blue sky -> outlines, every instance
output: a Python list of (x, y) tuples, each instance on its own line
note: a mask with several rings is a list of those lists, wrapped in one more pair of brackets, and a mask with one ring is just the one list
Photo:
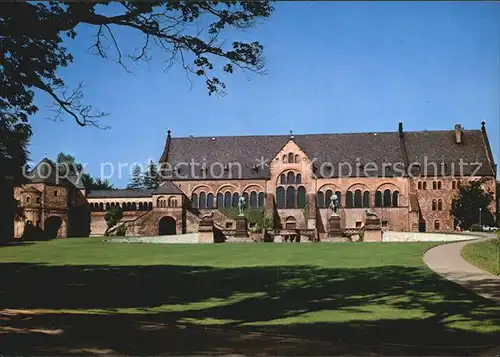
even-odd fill
[[(93, 175), (99, 175), (101, 162), (145, 162), (150, 159), (158, 160), (164, 145), (167, 129), (171, 128), (173, 136), (202, 136), (266, 134), (311, 133), (378, 131), (396, 131), (399, 121), (403, 121), (405, 130), (422, 130), (451, 129), (459, 122), (467, 129), (479, 129), (481, 120), (485, 121), (496, 160), (500, 161), (500, 81), (500, 4), (491, 2), (349, 2), (278, 2), (272, 16), (253, 29), (232, 36), (242, 40), (257, 40), (264, 44), (267, 76), (237, 72), (231, 76), (220, 76), (227, 83), (226, 97), (209, 96), (202, 80), (195, 78), (190, 83), (181, 67), (174, 67), (164, 74), (161, 51), (153, 51), (150, 63), (130, 67), (134, 74), (127, 74), (117, 63), (89, 54), (95, 29), (81, 27), (76, 41), (69, 42), (68, 46), (76, 58), (74, 63), (60, 73), (70, 85), (85, 83), (85, 101), (110, 114), (104, 121), (113, 128), (106, 130), (78, 127), (70, 118), (57, 122), (46, 120), (51, 113), (45, 106), (51, 102), (44, 94), (36, 98), (41, 110), (31, 119), (34, 133), (30, 147), (32, 161), (36, 162), (46, 155), (53, 158), (61, 151), (75, 155)], [(136, 37), (120, 30), (117, 34), (127, 48), (140, 47)], [(111, 179), (115, 186), (124, 187), (129, 179), (125, 177)]]

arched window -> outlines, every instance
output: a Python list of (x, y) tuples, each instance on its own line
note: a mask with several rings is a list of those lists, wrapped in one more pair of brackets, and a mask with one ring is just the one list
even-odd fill
[(277, 208), (284, 208), (285, 206), (285, 192), (284, 188), (280, 186), (281, 187), (277, 187), (276, 192), (276, 198)]
[(299, 155), (295, 155), (295, 161), (294, 159), (295, 163), (299, 163)]
[(26, 203), (30, 203), (31, 199), (31, 197), (30, 196), (26, 196)]
[(205, 209), (206, 207), (206, 196), (205, 192), (200, 192), (199, 197), (199, 208), (201, 209)]
[(287, 163), (288, 162), (288, 158), (286, 154), (284, 154), (282, 159), (283, 163)]
[(258, 195), (258, 207), (264, 207), (265, 201), (265, 196), (264, 192), (259, 192)]
[(245, 193), (244, 191), (243, 196), (245, 200), (245, 202), (248, 206), (249, 202), (249, 195), (246, 191)]
[(366, 208), (370, 207), (370, 192), (368, 191), (364, 191), (363, 196), (363, 207)]
[(427, 190), (427, 182), (424, 181), (423, 184), (423, 190)]
[(232, 207), (237, 208), (238, 206), (239, 199), (239, 195), (236, 191), (234, 194), (233, 192), (232, 201)]
[(111, 210), (112, 209), (115, 208), (115, 204), (113, 201), (110, 205)]
[(317, 193), (316, 199), (316, 203), (318, 208), (324, 208), (325, 206), (325, 197), (323, 192), (319, 191)]
[(295, 182), (295, 177), (294, 173), (290, 171), (290, 172), (287, 173), (287, 179), (286, 177), (287, 184), (294, 184)]
[(232, 196), (231, 192), (227, 191), (226, 191), (224, 195), (224, 208), (226, 208), (226, 209), (231, 207), (232, 200)]
[(294, 163), (294, 155), (293, 153), (289, 153), (288, 156), (288, 162), (290, 163)]
[(435, 220), (434, 223), (434, 230), (440, 230), (440, 224), (439, 220)]
[(437, 183), (438, 182), (434, 181), (432, 183), (433, 190), (436, 190), (437, 188)]
[(295, 189), (293, 186), (289, 186), (286, 190), (286, 208), (295, 208), (296, 204), (295, 203)]
[(418, 190), (421, 190), (422, 188), (422, 183), (420, 180), (418, 183)]
[[(132, 210), (132, 203), (131, 202), (127, 202), (127, 210), (130, 210), (128, 211)], [(160, 207), (161, 205), (161, 200), (160, 202)]]
[(436, 200), (432, 200), (432, 210), (435, 211), (436, 211), (437, 207), (437, 205)]
[(325, 194), (325, 207), (328, 207), (330, 203), (330, 198), (333, 194), (332, 190), (327, 190)]
[(153, 209), (152, 202), (149, 202), (148, 205), (148, 209), (151, 210)]
[(306, 204), (306, 191), (304, 186), (299, 186), (297, 192), (297, 204), (299, 208), (304, 208)]
[[(208, 193), (207, 196), (207, 208), (212, 209), (214, 208), (214, 198), (212, 193)], [(177, 200), (174, 200), (175, 204), (174, 208), (175, 207), (177, 207)]]
[(132, 204), (132, 210), (137, 210), (137, 204), (138, 203), (134, 202)]
[(287, 182), (286, 183), (287, 179), (286, 176), (284, 173), (280, 175), (280, 183), (282, 184), (286, 184)]
[(102, 212), (104, 209), (104, 205), (101, 201), (101, 203), (99, 203), (99, 208)]
[(223, 208), (223, 204), (224, 198), (222, 193), (218, 193), (216, 197), (216, 204), (217, 208)]
[(139, 210), (142, 211), (143, 210), (143, 206), (142, 202), (139, 202)]
[(452, 181), (452, 189), (456, 189), (456, 181)]
[(191, 199), (191, 207), (194, 208), (199, 208), (198, 203), (199, 203), (198, 199), (198, 195), (195, 193), (193, 193)]
[(359, 190), (355, 190), (354, 195), (354, 207), (357, 208), (361, 208), (362, 206), (362, 197), (361, 190), (357, 189)]
[(443, 182), (439, 181), (437, 183), (437, 189), (440, 190), (442, 189), (442, 183)]
[(399, 191), (394, 191), (393, 194), (392, 199), (392, 203), (393, 207), (398, 207), (399, 205)]
[(354, 202), (353, 193), (351, 191), (347, 191), (346, 196), (346, 207), (349, 208), (353, 208), (354, 204)]
[(375, 207), (382, 207), (382, 195), (381, 191), (376, 191), (375, 196)]
[(457, 189), (460, 188), (461, 184), (461, 182), (459, 179), (457, 182)]
[(438, 211), (442, 211), (442, 209), (443, 203), (441, 199), (438, 200), (438, 205), (437, 207)]
[(257, 207), (257, 195), (256, 191), (252, 191), (250, 194), (250, 207), (255, 208)]
[(301, 175), (302, 174), (298, 173), (295, 178), (295, 184), (301, 184)]
[(339, 207), (342, 207), (341, 193), (340, 191), (336, 191), (335, 193), (337, 196), (338, 203)]
[(285, 222), (285, 228), (288, 229), (296, 229), (296, 219), (294, 217), (290, 216), (289, 218), (288, 216)]
[(391, 191), (388, 189), (387, 188), (384, 192), (383, 199), (383, 206), (386, 207), (391, 207)]

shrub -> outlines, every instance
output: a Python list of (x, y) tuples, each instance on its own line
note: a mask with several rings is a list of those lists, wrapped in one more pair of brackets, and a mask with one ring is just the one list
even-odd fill
[(127, 228), (128, 227), (124, 224), (118, 226), (116, 230), (116, 236), (126, 236)]
[(482, 231), (482, 227), (478, 224), (472, 224), (470, 227), (470, 231), (478, 232)]

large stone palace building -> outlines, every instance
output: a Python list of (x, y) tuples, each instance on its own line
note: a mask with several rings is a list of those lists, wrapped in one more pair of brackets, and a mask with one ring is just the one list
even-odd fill
[[(69, 180), (56, 186), (51, 178), (34, 178), (31, 183), (15, 190), (16, 196), (27, 209), (27, 218), (42, 229), (53, 216), (59, 217), (59, 236), (81, 234), (84, 230), (78, 221), (86, 221), (82, 217), (90, 215), (90, 235), (102, 235), (106, 228), (105, 213), (111, 208), (120, 206), (124, 211), (123, 224), (127, 225), (127, 235), (156, 235), (197, 232), (201, 217), (210, 214), (217, 228), (229, 234), (234, 229), (235, 219), (226, 213), (236, 206), (240, 197), (244, 196), (251, 209), (264, 211), (267, 216), (272, 218), (275, 228), (296, 228), (313, 232), (320, 239), (325, 236), (331, 211), (327, 208), (332, 195), (339, 197), (341, 226), (345, 229), (363, 228), (366, 209), (380, 216), (383, 230), (406, 231), (448, 232), (457, 229), (450, 211), (460, 186), (474, 180), (481, 180), (485, 190), (494, 194), (496, 199), (496, 168), (483, 121), (480, 130), (465, 130), (458, 123), (452, 130), (405, 132), (401, 123), (395, 132), (351, 133), (257, 136), (188, 137), (177, 138), (168, 133), (160, 162), (163, 183), (155, 190), (133, 190), (123, 189), (86, 192), (84, 188)], [(25, 221), (18, 221), (16, 225), (16, 235), (21, 236)], [(495, 214), (497, 204), (491, 203), (491, 212)]]

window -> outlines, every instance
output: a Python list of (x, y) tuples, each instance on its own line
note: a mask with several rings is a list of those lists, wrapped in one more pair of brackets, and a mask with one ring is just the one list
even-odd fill
[(294, 187), (290, 186), (286, 189), (286, 208), (295, 208), (295, 194), (296, 192)]
[(304, 186), (299, 186), (298, 190), (297, 191), (297, 204), (299, 208), (305, 208), (306, 202), (306, 191)]
[(285, 222), (285, 228), (288, 229), (296, 229), (296, 221), (294, 217), (288, 217)]
[(355, 223), (355, 227), (358, 228), (360, 228), (362, 224), (362, 222), (360, 221), (356, 221)]
[(39, 204), (40, 204), (40, 197), (36, 197), (36, 203)]
[[(224, 202), (223, 204), (226, 209), (231, 207), (232, 200), (232, 196), (231, 192), (227, 191), (226, 191), (224, 195)], [(247, 202), (248, 204), (248, 201)]]
[(423, 185), (423, 190), (427, 190), (427, 182), (424, 181), (422, 185)]
[(435, 220), (434, 223), (434, 230), (440, 230), (440, 224), (439, 220)]
[(353, 193), (351, 191), (347, 191), (346, 196), (346, 207), (349, 208), (353, 208), (354, 206), (354, 200)]
[(361, 208), (362, 206), (362, 197), (361, 190), (356, 190), (354, 193), (354, 207), (357, 208)]
[(283, 155), (282, 161), (284, 162), (282, 163), (288, 163), (288, 161), (287, 157), (288, 159), (287, 155)]
[(436, 211), (437, 207), (436, 200), (432, 200), (432, 210), (435, 211)]
[(280, 182), (281, 184), (285, 184), (287, 183), (287, 179), (285, 174), (284, 173), (280, 175)]
[(200, 207), (198, 205), (199, 202), (198, 201), (198, 195), (195, 193), (193, 193), (191, 199), (191, 206), (192, 208), (196, 208)]
[(382, 207), (382, 195), (381, 191), (376, 191), (375, 196), (375, 207)]
[(253, 190), (250, 194), (250, 207), (252, 208), (256, 208), (257, 206), (257, 193), (254, 191)]
[(294, 184), (295, 182), (295, 174), (293, 172), (289, 172), (287, 173), (286, 182), (288, 184)]
[(232, 201), (232, 207), (237, 208), (238, 206), (239, 199), (239, 195), (236, 191), (234, 194), (233, 192)]
[(439, 181), (438, 180), (437, 185), (438, 190), (441, 190), (442, 188), (442, 183), (443, 182)]
[(420, 180), (418, 183), (418, 190), (421, 190), (422, 188), (422, 183)]
[[(212, 209), (214, 208), (214, 198), (212, 193), (208, 193), (210, 194), (207, 194), (207, 208)], [(177, 207), (177, 201), (175, 198), (173, 201), (174, 205), (173, 207)]]
[(323, 192), (319, 191), (318, 190), (316, 199), (317, 207), (320, 208), (324, 208), (325, 206), (325, 197)]
[(442, 209), (443, 203), (441, 199), (438, 200), (438, 205), (437, 207), (438, 211), (442, 211)]
[(264, 192), (259, 192), (258, 195), (258, 207), (264, 207), (265, 196)]
[(336, 191), (335, 193), (337, 196), (338, 203), (338, 207), (342, 207), (341, 198), (341, 193), (340, 191)]
[(325, 194), (325, 207), (328, 207), (330, 203), (330, 199), (333, 194), (332, 190), (327, 190)]
[(295, 184), (301, 184), (301, 175), (302, 174), (298, 173), (295, 178)]
[(456, 181), (452, 181), (452, 189), (456, 189)]
[(285, 190), (284, 188), (280, 186), (281, 187), (277, 187), (276, 193), (276, 197), (277, 207), (280, 208), (284, 208), (285, 206)]
[(383, 206), (386, 207), (391, 207), (391, 191), (388, 189), (387, 188), (384, 192), (383, 199)]
[(25, 201), (27, 202), (25, 203), (30, 203), (31, 199), (31, 197), (30, 196), (26, 196)]
[(300, 159), (299, 161), (299, 155), (295, 155), (295, 163), (299, 163)]
[(216, 204), (217, 208), (223, 208), (223, 206), (224, 198), (222, 193), (218, 193), (216, 199)]
[(433, 181), (432, 186), (434, 191), (435, 190), (437, 189), (437, 185), (436, 181)]
[(457, 182), (457, 189), (461, 187), (461, 183), (459, 179)]
[(398, 191), (394, 191), (393, 194), (392, 199), (392, 203), (393, 207), (398, 207), (399, 203), (399, 193)]
[(288, 163), (294, 163), (294, 155), (293, 153), (289, 153), (288, 156)]
[(363, 194), (363, 207), (366, 208), (370, 207), (370, 195), (369, 191), (365, 191)]
[(207, 208), (206, 205), (206, 196), (205, 192), (201, 192), (199, 195), (199, 208), (201, 209), (203, 209)]
[(58, 190), (54, 190), (53, 193), (54, 197), (58, 197)]

